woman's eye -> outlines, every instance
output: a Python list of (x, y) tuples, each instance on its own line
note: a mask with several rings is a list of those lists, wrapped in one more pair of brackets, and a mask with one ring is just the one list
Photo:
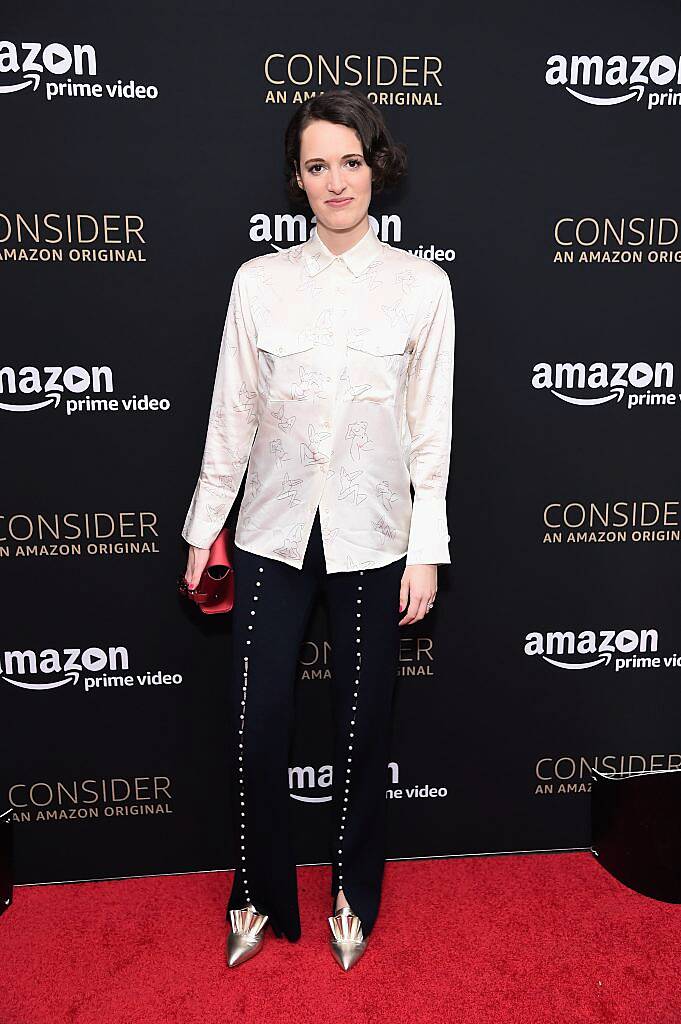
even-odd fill
[[(357, 167), (361, 166), (362, 162), (359, 158), (352, 158), (346, 162), (349, 165), (353, 165), (353, 170)], [(310, 165), (308, 169), (310, 173), (315, 174), (317, 173), (317, 169), (323, 169), (323, 164), (313, 164), (315, 165)]]

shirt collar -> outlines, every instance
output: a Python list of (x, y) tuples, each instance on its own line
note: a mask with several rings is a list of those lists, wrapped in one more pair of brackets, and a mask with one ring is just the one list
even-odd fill
[[(356, 276), (360, 276), (374, 260), (382, 254), (382, 244), (378, 238), (370, 221), (368, 229), (363, 237), (348, 250), (340, 254), (340, 258)], [(315, 229), (302, 247), (302, 251), (306, 268), (311, 277), (333, 262), (337, 258), (328, 248), (319, 237)]]

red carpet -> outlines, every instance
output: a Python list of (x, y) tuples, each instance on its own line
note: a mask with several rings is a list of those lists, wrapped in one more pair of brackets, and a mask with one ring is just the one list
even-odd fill
[[(16, 888), (14, 904), (0, 920), (0, 1023), (7, 1024), (296, 1024), (379, 1022), (390, 1024), (680, 1024), (681, 1015), (679, 984), (681, 909), (640, 896), (618, 883), (587, 853), (483, 857), (387, 863), (381, 912), (362, 960), (346, 975), (334, 961), (327, 947), (329, 867), (298, 868), (303, 937), (295, 945), (268, 932), (263, 948), (252, 961), (230, 970), (223, 964), (227, 873), (218, 873)], [(408, 905), (418, 926), (413, 931), (405, 910)]]

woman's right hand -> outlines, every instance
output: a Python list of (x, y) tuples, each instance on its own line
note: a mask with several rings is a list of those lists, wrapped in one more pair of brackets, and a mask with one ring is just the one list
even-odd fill
[(210, 549), (198, 548), (190, 545), (189, 549), (187, 565), (185, 572), (185, 579), (190, 590), (195, 590), (198, 586), (201, 575), (208, 561), (210, 553)]

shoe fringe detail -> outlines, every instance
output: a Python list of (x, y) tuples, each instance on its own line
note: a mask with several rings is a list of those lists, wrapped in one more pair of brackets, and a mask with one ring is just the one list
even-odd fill
[(328, 920), (334, 939), (338, 942), (363, 942), (363, 936), (361, 920), (346, 907), (340, 909), (335, 915), (329, 916)]
[(268, 920), (268, 915), (264, 915), (259, 913), (250, 907), (239, 909), (230, 909), (230, 919), (232, 931), (236, 934), (252, 937), (258, 936), (265, 926)]

